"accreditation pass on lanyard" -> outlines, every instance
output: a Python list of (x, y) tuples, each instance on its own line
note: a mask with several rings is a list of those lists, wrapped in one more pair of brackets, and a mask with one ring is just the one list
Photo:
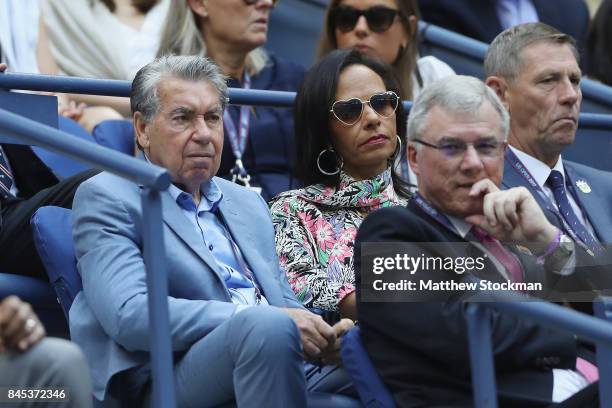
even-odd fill
[[(241, 184), (261, 195), (261, 187), (250, 186), (250, 176), (247, 172), (243, 164), (242, 159), (243, 154), (246, 148), (250, 124), (250, 106), (241, 106), (239, 116), (239, 126), (238, 130), (228, 110), (224, 110), (223, 117), (226, 130), (234, 156), (236, 160), (234, 165), (230, 172), (232, 175), (232, 182)], [(251, 81), (249, 74), (245, 71), (243, 77), (243, 89), (250, 89)]]

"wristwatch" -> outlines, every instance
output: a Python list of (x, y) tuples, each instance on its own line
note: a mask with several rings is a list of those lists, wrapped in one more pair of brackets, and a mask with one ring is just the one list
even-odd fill
[(575, 251), (575, 244), (573, 240), (568, 236), (564, 234), (560, 234), (559, 241), (558, 245), (551, 254), (547, 256), (545, 262), (546, 266), (551, 268), (555, 271), (561, 271), (563, 267), (567, 261)]

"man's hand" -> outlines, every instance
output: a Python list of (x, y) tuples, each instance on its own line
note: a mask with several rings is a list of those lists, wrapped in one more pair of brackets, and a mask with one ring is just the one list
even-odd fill
[(321, 360), (324, 364), (328, 364), (341, 365), (342, 361), (341, 360), (340, 347), (341, 349), (341, 338), (347, 331), (351, 330), (354, 326), (354, 322), (350, 319), (345, 318), (336, 323), (332, 328), (336, 335), (336, 339), (335, 343), (329, 345), (329, 347), (322, 352)]
[(0, 63), (0, 73), (2, 73), (6, 70), (7, 66), (5, 63)]
[(512, 242), (528, 247), (532, 253), (537, 254), (544, 252), (548, 246), (556, 237), (557, 229), (547, 220), (539, 206), (529, 191), (523, 187), (518, 187), (502, 191), (492, 182), (488, 179), (483, 179), (474, 184), (470, 192), (470, 196), (476, 196), (483, 195), (483, 215), (472, 215), (465, 218), (466, 221), (481, 228), (499, 240), (505, 242)]
[(335, 345), (337, 338), (336, 331), (330, 326), (318, 315), (303, 309), (289, 308), (282, 308), (282, 310), (293, 318), (300, 332), (302, 346), (305, 360), (312, 362), (318, 361), (322, 356), (323, 352), (331, 346)]
[(9, 296), (0, 303), (0, 352), (4, 352), (8, 348), (18, 349), (24, 351), (42, 339), (45, 335), (45, 330), (43, 326), (29, 304), (22, 301), (16, 296)]

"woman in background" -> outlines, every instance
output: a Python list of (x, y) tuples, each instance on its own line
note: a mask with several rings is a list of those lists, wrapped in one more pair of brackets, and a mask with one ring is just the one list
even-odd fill
[(325, 27), (319, 45), (319, 59), (335, 48), (354, 48), (369, 56), (378, 58), (392, 66), (393, 71), (400, 83), (401, 93), (400, 97), (404, 100), (414, 100), (424, 85), (438, 79), (455, 73), (447, 64), (432, 56), (419, 58), (418, 53), (419, 42), (417, 25), (420, 15), (417, 0), (331, 0), (328, 6), (325, 18)]
[[(333, 49), (354, 48), (368, 56), (378, 58), (390, 65), (400, 84), (400, 96), (402, 100), (415, 100), (421, 89), (429, 83), (443, 77), (455, 74), (447, 64), (432, 56), (419, 57), (418, 52), (419, 41), (417, 24), (420, 17), (417, 0), (330, 0), (325, 17), (324, 30), (320, 39), (318, 55), (320, 59)], [(398, 169), (404, 179), (411, 181), (412, 185), (416, 187), (416, 177), (410, 172), (407, 160), (397, 163)]]
[(397, 175), (391, 164), (404, 152), (406, 125), (405, 112), (399, 98), (400, 88), (388, 66), (353, 50), (337, 50), (327, 55), (309, 71), (296, 97), (295, 112), (296, 162), (295, 173), (308, 187), (283, 193), (271, 201), (271, 212), (276, 234), (276, 247), (281, 265), (298, 299), (307, 307), (340, 313), (342, 317), (356, 318), (353, 248), (356, 232), (363, 219), (372, 211), (379, 208), (405, 204), (409, 195), (406, 184)]
[[(269, 15), (276, 2), (275, 0), (176, 0), (173, 4), (166, 21), (158, 54), (197, 55), (207, 56), (216, 62), (229, 78), (229, 86), (233, 88), (296, 91), (304, 76), (304, 69), (300, 66), (268, 54), (262, 47), (267, 39)], [(224, 115), (225, 141), (219, 175), (252, 188), (261, 193), (264, 199), (268, 200), (275, 195), (299, 185), (291, 176), (290, 159), (293, 155), (293, 112), (289, 109), (277, 109), (264, 107), (228, 106)]]
[[(106, 79), (131, 80), (137, 71), (144, 65), (154, 59), (158, 45), (161, 24), (171, 0), (40, 0), (41, 16), (39, 27), (38, 64), (42, 73)], [(79, 121), (87, 130), (91, 131), (102, 120), (130, 118), (131, 114), (128, 98), (103, 96), (71, 95), (72, 100), (88, 105)]]

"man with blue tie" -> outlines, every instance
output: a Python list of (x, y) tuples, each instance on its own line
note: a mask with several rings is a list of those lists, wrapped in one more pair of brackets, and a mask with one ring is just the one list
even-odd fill
[[(303, 359), (325, 363), (338, 363), (339, 338), (353, 323), (345, 318), (332, 327), (304, 308), (295, 298), (279, 267), (274, 245), (274, 232), (266, 203), (257, 193), (215, 176), (220, 164), (223, 141), (223, 112), (227, 99), (227, 84), (218, 67), (208, 59), (194, 56), (170, 56), (159, 58), (141, 69), (133, 80), (131, 102), (138, 145), (143, 159), (167, 169), (174, 183), (161, 196), (166, 262), (169, 284), (168, 304), (178, 406), (216, 406), (234, 401), (238, 406), (305, 407), (307, 389)], [(73, 234), (79, 271), (83, 281), (83, 291), (77, 295), (70, 311), (71, 338), (81, 346), (91, 366), (95, 397), (100, 401), (112, 396), (132, 396), (139, 402), (150, 398), (149, 332), (147, 302), (146, 269), (142, 253), (142, 207), (140, 199), (140, 186), (105, 172), (81, 184), (75, 197)], [(333, 392), (320, 382), (318, 390)], [(311, 382), (320, 379), (308, 372)]]
[(495, 91), (510, 112), (509, 148), (506, 153), (503, 187), (525, 186), (532, 193), (551, 222), (563, 230), (565, 235), (592, 251), (597, 251), (601, 246), (612, 242), (612, 174), (562, 159), (562, 151), (575, 140), (582, 95), (580, 87), (581, 73), (578, 63), (578, 55), (572, 38), (543, 23), (527, 23), (510, 28), (496, 37), (489, 48), (485, 60), (486, 83)]

